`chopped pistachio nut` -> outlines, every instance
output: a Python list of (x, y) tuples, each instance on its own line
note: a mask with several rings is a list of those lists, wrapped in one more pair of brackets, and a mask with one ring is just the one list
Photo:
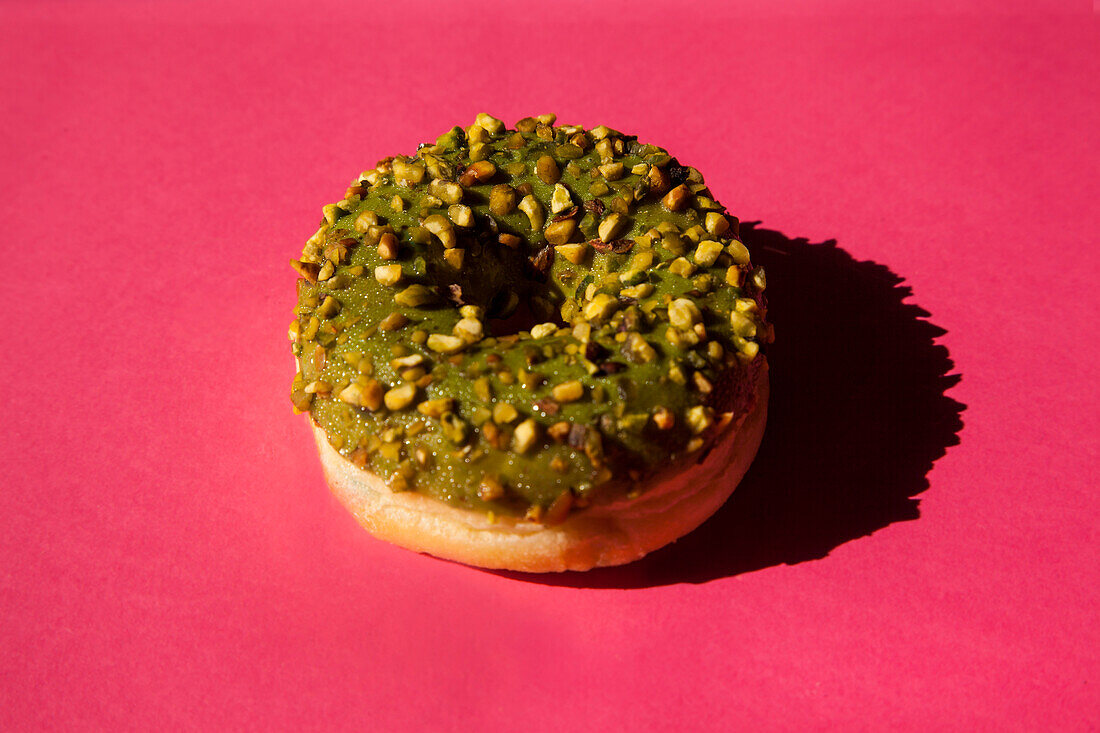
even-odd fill
[(426, 344), (431, 350), (446, 354), (453, 354), (462, 351), (468, 343), (461, 337), (442, 334), (429, 334)]
[(759, 309), (755, 300), (744, 298), (738, 298), (735, 303), (735, 310), (739, 312), (755, 312)]
[(689, 277), (696, 271), (696, 267), (690, 261), (683, 257), (679, 257), (671, 262), (668, 267), (668, 271), (673, 274), (678, 275), (685, 278)]
[(384, 260), (393, 260), (397, 258), (399, 251), (399, 244), (395, 235), (389, 232), (381, 234), (378, 244), (378, 253), (380, 258)]
[(601, 139), (596, 143), (595, 148), (600, 157), (601, 161), (606, 164), (614, 160), (615, 154), (615, 150), (612, 141), (605, 139)]
[(459, 183), (464, 186), (468, 187), (490, 181), (495, 175), (497, 171), (495, 164), (488, 160), (482, 160), (471, 163), (459, 177)]
[(526, 453), (533, 448), (539, 438), (539, 432), (538, 425), (533, 418), (528, 418), (519, 424), (516, 428), (513, 435), (512, 447), (514, 451), (521, 454)]
[(431, 195), (426, 195), (421, 198), (419, 202), (421, 211), (425, 213), (421, 215), (426, 215), (428, 210), (435, 208), (439, 208), (443, 206), (443, 200)]
[(475, 123), (490, 134), (498, 134), (504, 127), (504, 123), (500, 120), (486, 113), (478, 113), (475, 119)]
[(387, 409), (394, 411), (401, 410), (409, 406), (415, 398), (417, 393), (417, 386), (408, 382), (386, 391), (384, 395), (384, 403)]
[(436, 399), (424, 400), (417, 405), (417, 411), (428, 417), (438, 419), (446, 412), (453, 411), (454, 403), (454, 398), (440, 398)]
[(707, 234), (703, 226), (695, 225), (683, 232), (683, 236), (689, 240), (694, 244), (699, 244)]
[(361, 406), (371, 411), (376, 411), (383, 405), (384, 388), (380, 382), (374, 379), (368, 379), (364, 385), (361, 401)]
[(334, 296), (326, 296), (321, 305), (316, 309), (315, 314), (319, 319), (331, 319), (340, 312), (342, 305)]
[(669, 368), (669, 379), (678, 384), (687, 384), (687, 376), (680, 364), (672, 364)]
[(427, 304), (435, 300), (435, 293), (427, 286), (418, 284), (414, 284), (397, 293), (394, 297), (395, 303), (402, 306), (411, 307), (419, 307)]
[(416, 383), (419, 385), (420, 380), (426, 376), (430, 376), (424, 367), (412, 367), (414, 368), (405, 369), (400, 372), (400, 377), (403, 381), (408, 382)]
[(504, 486), (497, 478), (486, 473), (479, 484), (477, 493), (480, 500), (487, 501), (493, 501), (501, 498), (504, 494)]
[(733, 258), (734, 262), (739, 265), (745, 265), (749, 263), (750, 259), (749, 251), (743, 243), (737, 240), (733, 240), (728, 245), (727, 250)]
[(640, 284), (624, 288), (619, 292), (622, 296), (639, 300), (644, 299), (652, 295), (655, 290), (655, 286), (651, 283), (640, 283)]
[(729, 223), (726, 217), (719, 213), (715, 212), (708, 212), (705, 217), (705, 226), (708, 233), (717, 236), (724, 234), (730, 227)]
[(606, 243), (617, 237), (625, 228), (626, 222), (625, 218), (619, 213), (611, 213), (601, 222), (598, 228), (598, 234), (601, 241)]
[(685, 208), (692, 194), (683, 183), (668, 192), (662, 200), (662, 204), (670, 211), (676, 212)]
[(402, 278), (402, 268), (400, 264), (391, 264), (387, 265), (382, 265), (375, 268), (374, 272), (376, 280), (381, 284), (385, 286), (393, 286), (400, 282)]
[(439, 418), (439, 428), (442, 433), (447, 439), (456, 444), (461, 444), (465, 442), (469, 434), (469, 424), (464, 420), (452, 412), (444, 412)]
[(697, 435), (703, 432), (713, 424), (713, 409), (702, 405), (692, 407), (688, 410), (685, 416), (685, 421), (692, 433)]
[(471, 144), (483, 144), (489, 142), (489, 133), (485, 128), (476, 123), (467, 129), (467, 138)]
[(498, 216), (505, 216), (512, 212), (516, 206), (517, 200), (517, 194), (515, 189), (511, 186), (507, 184), (498, 184), (491, 189), (490, 194), (489, 207), (491, 212)]
[(443, 255), (444, 260), (455, 270), (462, 270), (464, 265), (465, 257), (465, 250), (461, 248), (445, 249)]
[(513, 422), (520, 416), (515, 407), (508, 403), (499, 403), (494, 406), (492, 417), (493, 421), (499, 424), (508, 424)]
[(462, 201), (464, 193), (462, 187), (458, 184), (451, 181), (433, 180), (429, 188), (429, 192), (441, 201), (451, 205), (458, 204)]
[(730, 315), (731, 325), (735, 334), (744, 338), (753, 338), (756, 334), (757, 328), (755, 322), (746, 316), (741, 312), (734, 310)]
[(598, 169), (601, 175), (608, 181), (615, 181), (621, 179), (624, 173), (624, 165), (620, 162), (614, 162), (612, 163), (608, 163), (598, 166)]
[(423, 227), (438, 238), (445, 248), (455, 247), (457, 242), (452, 222), (445, 217), (439, 214), (427, 216), (422, 223)]
[(298, 272), (301, 277), (310, 282), (317, 282), (318, 266), (315, 264), (292, 259), (290, 262), (293, 268)]
[(490, 381), (487, 377), (480, 377), (474, 381), (474, 391), (477, 398), (481, 401), (486, 403), (492, 400), (492, 389)]
[(320, 325), (320, 320), (315, 316), (311, 316), (306, 325), (302, 330), (300, 336), (303, 341), (312, 341), (317, 335)]
[(600, 125), (588, 131), (593, 139), (598, 141), (607, 138), (611, 131), (604, 125)]
[(460, 204), (453, 204), (448, 209), (448, 217), (455, 225), (466, 228), (471, 226), (473, 222), (473, 216), (472, 209), (468, 206)]
[(379, 322), (378, 329), (385, 332), (399, 329), (408, 324), (409, 320), (406, 316), (398, 312), (391, 312)]
[(322, 394), (331, 392), (333, 387), (329, 382), (322, 380), (316, 380), (304, 386), (304, 392), (308, 394)]
[(420, 183), (424, 179), (426, 172), (426, 166), (422, 161), (416, 160), (407, 160), (401, 157), (396, 157), (392, 163), (392, 168), (395, 181), (400, 185), (411, 186)]
[(558, 327), (555, 323), (546, 322), (533, 326), (530, 331), (532, 338), (539, 339), (552, 335), (557, 331)]
[(699, 243), (694, 254), (694, 260), (699, 266), (706, 267), (712, 266), (723, 251), (723, 246), (720, 242), (712, 240), (706, 240)]
[(530, 223), (531, 229), (536, 231), (542, 229), (544, 218), (544, 211), (541, 205), (533, 195), (527, 195), (519, 202), (519, 208), (528, 218)]
[(551, 391), (554, 399), (561, 403), (568, 403), (580, 400), (584, 394), (584, 385), (578, 380), (571, 380), (554, 386)]
[(359, 407), (366, 407), (367, 394), (364, 386), (356, 382), (352, 382), (338, 394), (338, 398), (342, 401), (348, 404)]
[(394, 358), (390, 363), (391, 368), (398, 370), (419, 365), (425, 363), (425, 357), (421, 354), (411, 354), (405, 356)]
[(573, 264), (578, 265), (585, 259), (588, 251), (588, 245), (585, 243), (577, 243), (573, 244), (563, 244), (555, 247), (556, 252)]
[(468, 343), (473, 343), (481, 340), (484, 334), (484, 327), (481, 321), (475, 318), (464, 317), (457, 322), (453, 329), (453, 334)]
[(675, 422), (675, 416), (671, 411), (664, 407), (658, 407), (653, 414), (653, 420), (656, 426), (662, 430), (667, 430), (674, 426)]
[(370, 210), (366, 210), (358, 215), (354, 222), (353, 227), (357, 232), (365, 233), (369, 227), (378, 225), (378, 218), (376, 213)]
[(599, 293), (584, 307), (584, 315), (586, 320), (596, 322), (603, 321), (609, 318), (617, 309), (619, 305), (618, 300), (610, 295), (605, 293)]
[(469, 155), (471, 162), (486, 160), (491, 152), (491, 148), (487, 144), (478, 142), (471, 145)]
[(550, 526), (559, 524), (566, 519), (571, 509), (574, 502), (574, 496), (571, 490), (566, 488), (549, 507), (541, 518), (542, 523)]
[(753, 281), (757, 288), (761, 290), (766, 289), (766, 275), (763, 267), (757, 267), (753, 272)]
[(559, 166), (552, 156), (548, 155), (542, 155), (536, 162), (536, 175), (542, 182), (548, 185), (556, 184), (560, 180), (561, 174)]
[(632, 333), (627, 336), (626, 343), (630, 360), (636, 363), (648, 363), (654, 361), (658, 356), (656, 351), (640, 334)]
[[(675, 347), (684, 349), (692, 347), (698, 344), (700, 340), (699, 335), (692, 329), (680, 329), (674, 326), (670, 326), (665, 332), (665, 337), (668, 342)], [(682, 380), (676, 380), (682, 383)]]
[(556, 215), (571, 208), (573, 205), (572, 197), (568, 189), (559, 183), (554, 186), (551, 198), (551, 211)]
[(565, 245), (573, 235), (576, 230), (576, 221), (572, 219), (565, 219), (565, 220), (553, 222), (547, 226), (544, 234), (548, 242), (552, 245)]

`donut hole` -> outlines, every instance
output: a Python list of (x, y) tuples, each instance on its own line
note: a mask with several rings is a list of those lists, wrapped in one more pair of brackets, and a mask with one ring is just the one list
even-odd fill
[(486, 237), (496, 238), (492, 232), (482, 231), (461, 243), (467, 254), (468, 266), (458, 273), (444, 261), (444, 249), (437, 243), (432, 243), (426, 257), (424, 284), (432, 285), (445, 294), (455, 310), (464, 305), (475, 305), (483, 310), (486, 330), (496, 338), (528, 332), (537, 324), (552, 323), (560, 327), (567, 325), (561, 315), (561, 306), (568, 297), (549, 274), (549, 265), (544, 262), (542, 272), (535, 263), (539, 251), (536, 247), (516, 250), (481, 241)]
[(561, 316), (560, 307), (556, 307), (545, 296), (549, 291), (538, 293), (532, 293), (525, 297), (517, 297), (517, 301), (511, 309), (507, 302), (497, 302), (498, 300), (507, 301), (509, 296), (504, 292), (497, 297), (487, 310), (488, 315), (486, 324), (491, 333), (497, 337), (512, 335), (530, 331), (534, 326), (545, 323), (553, 323), (560, 327), (568, 325)]

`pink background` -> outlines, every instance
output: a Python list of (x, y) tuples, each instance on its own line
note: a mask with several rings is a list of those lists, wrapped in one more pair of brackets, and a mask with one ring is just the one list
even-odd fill
[[(1088, 2), (869, 3), (759, 3), (480, 3), (433, 10), (425, 2), (250, 5), (100, 2), (0, 4), (0, 244), (6, 264), (3, 477), (0, 495), (0, 728), (337, 728), (450, 730), (919, 729), (1097, 729), (1098, 691), (1097, 315), (1100, 75), (1097, 16)], [(636, 565), (551, 579), (485, 572), (409, 553), (370, 539), (327, 493), (304, 420), (289, 414), (291, 363), (285, 336), (294, 301), (289, 260), (354, 175), (383, 155), (405, 152), (484, 109), (508, 120), (552, 110), (565, 122), (614, 125), (702, 167), (717, 196), (745, 221), (759, 221), (777, 326), (773, 420), (759, 460), (733, 501), (698, 533)]]

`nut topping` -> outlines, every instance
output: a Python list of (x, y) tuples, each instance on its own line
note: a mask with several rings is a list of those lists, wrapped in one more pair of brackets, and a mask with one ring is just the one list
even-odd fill
[(394, 491), (415, 491), (460, 506), (481, 507), (491, 523), (504, 514), (556, 525), (594, 502), (613, 502), (639, 488), (660, 468), (707, 447), (717, 430), (749, 409), (761, 353), (774, 334), (766, 319), (766, 276), (738, 237), (738, 220), (713, 198), (701, 175), (660, 149), (605, 127), (557, 126), (554, 115), (527, 116), (511, 128), (484, 112), (467, 128), (453, 127), (409, 156), (388, 157), (355, 178), (338, 202), (322, 207), (323, 220), (292, 264), (299, 299), (288, 335), (299, 368), (290, 391), (295, 412), (307, 412), (349, 463), (383, 477)]

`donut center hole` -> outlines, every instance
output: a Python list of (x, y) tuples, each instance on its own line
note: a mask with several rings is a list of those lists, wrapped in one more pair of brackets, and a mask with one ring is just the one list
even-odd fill
[(515, 306), (510, 312), (506, 304), (493, 304), (496, 308), (490, 308), (486, 324), (493, 336), (499, 337), (512, 335), (531, 330), (534, 326), (544, 323), (553, 323), (560, 327), (567, 325), (561, 316), (559, 309), (537, 295), (532, 297), (519, 297)]

